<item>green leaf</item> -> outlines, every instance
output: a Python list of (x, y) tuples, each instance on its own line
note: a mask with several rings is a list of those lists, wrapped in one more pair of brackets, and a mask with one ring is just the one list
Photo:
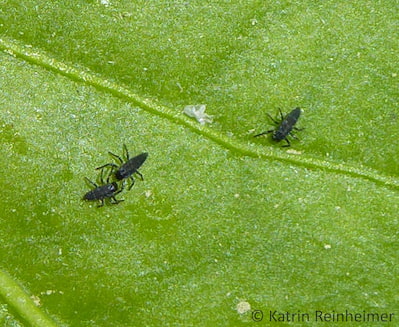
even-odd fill
[[(1, 37), (0, 150), (2, 162), (0, 218), (1, 248), (0, 294), (3, 300), (0, 313), (2, 324), (42, 326), (176, 326), (247, 325), (263, 315), (263, 322), (276, 325), (271, 312), (299, 314), (279, 316), (284, 325), (321, 325), (315, 311), (326, 313), (378, 314), (379, 320), (372, 325), (385, 325), (383, 313), (397, 322), (398, 266), (398, 210), (399, 170), (396, 159), (399, 148), (397, 73), (397, 17), (394, 3), (289, 2), (229, 2), (179, 1), (160, 3), (144, 1), (80, 1), (68, 3), (3, 1), (0, 10)], [(98, 181), (97, 167), (112, 161), (108, 151), (121, 155), (124, 142), (133, 156), (145, 151), (150, 155), (140, 170), (145, 180), (136, 179), (135, 187), (116, 196), (124, 202), (99, 208), (80, 199), (89, 189), (83, 177)], [(254, 139), (253, 135), (271, 128), (267, 114), (274, 115), (279, 107), (286, 113), (298, 106), (304, 110), (297, 126), (305, 128), (288, 150), (266, 137)], [(206, 104), (214, 123), (203, 126), (182, 112), (186, 105)]]

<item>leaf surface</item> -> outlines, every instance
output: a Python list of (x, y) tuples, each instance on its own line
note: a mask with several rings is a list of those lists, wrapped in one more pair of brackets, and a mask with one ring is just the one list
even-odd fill
[[(310, 313), (310, 322), (294, 321), (300, 325), (319, 325), (314, 312), (395, 312), (398, 292), (398, 169), (396, 158), (399, 148), (397, 73), (397, 20), (393, 6), (383, 6), (375, 2), (339, 4), (329, 1), (318, 4), (308, 1), (300, 3), (230, 2), (177, 1), (161, 4), (144, 1), (50, 3), (42, 1), (23, 3), (4, 0), (0, 10), (1, 42), (0, 148), (2, 174), (0, 216), (2, 277), (0, 290), (3, 300), (0, 319), (35, 325), (43, 318), (49, 326), (176, 326), (240, 325), (252, 322), (254, 310), (262, 310), (264, 321), (274, 323), (268, 312)], [(96, 203), (86, 203), (80, 199), (90, 189), (83, 177), (99, 182), (96, 167), (112, 161), (108, 151), (121, 155), (124, 142), (132, 156), (146, 151), (150, 155), (140, 170), (145, 180), (136, 179), (135, 187), (116, 196), (125, 202), (96, 209)], [(304, 110), (297, 126), (305, 128), (288, 150), (266, 138), (253, 139), (252, 135), (271, 128), (267, 113), (274, 115), (280, 106), (285, 113), (298, 105)], [(214, 116), (213, 124), (202, 126), (181, 112), (185, 105), (207, 104), (207, 113)]]

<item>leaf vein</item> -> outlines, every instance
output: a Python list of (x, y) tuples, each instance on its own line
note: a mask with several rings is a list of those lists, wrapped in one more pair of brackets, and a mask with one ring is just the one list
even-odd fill
[(118, 84), (111, 82), (88, 71), (79, 70), (33, 49), (34, 48), (22, 45), (16, 40), (8, 40), (4, 38), (0, 40), (0, 50), (8, 54), (62, 75), (72, 80), (84, 83), (102, 91), (110, 93), (117, 97), (134, 104), (148, 112), (159, 116), (186, 127), (195, 132), (232, 151), (244, 156), (280, 161), (293, 164), (311, 169), (319, 169), (348, 175), (365, 179), (390, 188), (399, 189), (399, 180), (392, 176), (388, 176), (365, 166), (355, 167), (351, 165), (284, 153), (279, 149), (260, 147), (250, 143), (245, 144), (244, 142), (228, 137), (205, 126), (201, 125), (177, 111), (156, 103), (152, 100), (143, 98), (124, 87)]

